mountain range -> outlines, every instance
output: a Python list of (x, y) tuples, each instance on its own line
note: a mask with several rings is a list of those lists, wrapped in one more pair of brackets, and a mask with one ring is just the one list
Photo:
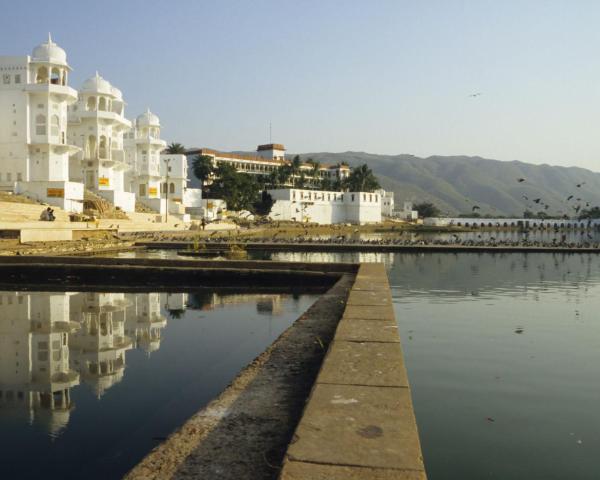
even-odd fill
[(406, 154), (394, 155), (379, 155), (359, 152), (328, 153), (327, 152), (299, 154), (303, 160), (311, 158), (325, 164), (333, 164), (344, 161), (352, 166), (366, 163), (378, 177), (383, 188), (394, 192), (396, 205), (401, 208), (402, 202), (409, 201), (416, 203), (425, 201), (434, 203), (443, 213), (453, 215), (473, 212), (473, 206), (480, 206), (474, 210), (483, 215), (521, 216), (526, 209), (535, 212), (543, 211), (551, 215), (575, 215), (577, 206), (583, 209), (600, 204), (600, 174), (583, 168), (531, 164), (518, 161), (503, 161), (467, 156), (434, 156), (422, 158)]
[[(377, 176), (383, 188), (394, 192), (397, 208), (401, 208), (403, 201), (434, 203), (444, 214), (452, 215), (472, 213), (474, 205), (481, 208), (474, 210), (483, 215), (522, 216), (525, 209), (536, 213), (542, 211), (550, 215), (576, 215), (575, 207), (600, 206), (600, 174), (580, 167), (566, 167), (532, 164), (519, 161), (503, 161), (467, 156), (433, 156), (422, 158), (407, 154), (391, 155), (381, 155), (362, 152), (346, 152), (340, 153), (316, 152), (299, 154), (302, 160), (313, 159), (323, 164), (333, 164), (345, 162), (352, 166), (367, 164)], [(199, 181), (192, 175), (190, 186), (199, 187)], [(288, 154), (289, 159), (296, 154)], [(533, 201), (540, 198), (538, 204)], [(234, 152), (239, 153), (256, 153), (252, 152)]]

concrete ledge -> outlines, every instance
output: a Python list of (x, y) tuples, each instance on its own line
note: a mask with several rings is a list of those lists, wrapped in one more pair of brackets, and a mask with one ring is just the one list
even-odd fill
[(73, 240), (73, 234), (72, 230), (64, 229), (24, 229), (20, 230), (20, 243), (40, 242), (63, 241), (69, 241)]
[(426, 476), (405, 367), (385, 269), (382, 264), (362, 264), (359, 269), (354, 285), (361, 289), (351, 289), (345, 311), (324, 361), (300, 422), (286, 454), (286, 459), (280, 476), (280, 480), (358, 479), (385, 480), (390, 479), (425, 480)]

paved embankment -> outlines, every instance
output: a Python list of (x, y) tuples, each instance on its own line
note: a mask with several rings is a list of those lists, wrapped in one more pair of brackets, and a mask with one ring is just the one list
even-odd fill
[(205, 479), (234, 480), (244, 479), (261, 480), (276, 480), (285, 451), (301, 414), (339, 320), (344, 310), (348, 293), (355, 274), (343, 274), (337, 283), (310, 308), (262, 354), (239, 374), (233, 382), (215, 399), (195, 415), (146, 457), (125, 478), (129, 480)]
[[(193, 255), (194, 248), (222, 250), (232, 245), (238, 246), (248, 251), (297, 252), (357, 252), (361, 253), (372, 252), (386, 253), (403, 252), (430, 252), (449, 253), (472, 252), (476, 253), (483, 252), (513, 253), (524, 252), (555, 253), (600, 253), (600, 248), (588, 247), (547, 246), (505, 245), (439, 245), (435, 244), (413, 245), (403, 245), (368, 243), (325, 243), (291, 242), (287, 243), (281, 242), (213, 242), (201, 243), (169, 241), (165, 242), (157, 241), (150, 242), (136, 242), (135, 245), (153, 249), (168, 249), (185, 250), (187, 255)], [(199, 251), (199, 255), (206, 254)]]
[(401, 479), (425, 479), (426, 477), (407, 377), (386, 272), (382, 264), (362, 264), (348, 299), (347, 305), (314, 386), (304, 412), (288, 450), (280, 480)]

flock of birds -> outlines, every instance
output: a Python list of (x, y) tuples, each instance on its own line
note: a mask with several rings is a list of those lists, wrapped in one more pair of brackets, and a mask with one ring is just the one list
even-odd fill
[[(576, 193), (570, 193), (566, 198), (564, 202), (566, 205), (567, 209), (572, 209), (577, 216), (582, 209), (583, 208), (589, 208), (591, 204)], [(522, 198), (527, 202), (533, 202), (527, 204), (527, 208), (531, 210), (541, 208), (545, 211), (549, 210), (551, 205), (543, 200), (541, 197), (536, 197), (522, 193)], [(569, 211), (561, 210), (557, 210), (557, 213), (561, 215), (564, 219), (569, 219)], [(472, 205), (472, 213), (478, 213), (482, 208), (478, 205)], [(576, 188), (581, 189), (586, 183), (584, 180), (575, 184)], [(524, 178), (520, 177), (516, 181), (521, 184), (528, 181)], [(574, 200), (576, 204), (570, 203)], [(467, 197), (466, 201), (470, 201)]]

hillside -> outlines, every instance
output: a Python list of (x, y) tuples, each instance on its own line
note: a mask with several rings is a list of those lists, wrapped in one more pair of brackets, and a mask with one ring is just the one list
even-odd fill
[[(480, 214), (503, 215), (521, 215), (527, 209), (534, 211), (545, 211), (549, 214), (575, 214), (574, 207), (578, 205), (585, 209), (588, 201), (591, 206), (600, 205), (600, 174), (578, 167), (563, 167), (544, 165), (536, 165), (515, 161), (507, 162), (467, 156), (436, 156), (421, 158), (409, 155), (378, 155), (359, 152), (338, 153), (309, 153), (300, 155), (304, 160), (309, 157), (324, 163), (346, 162), (351, 166), (367, 163), (378, 176), (384, 189), (394, 191), (397, 206), (407, 199), (414, 202), (427, 201), (433, 202), (445, 213), (454, 214), (471, 212), (474, 205), (481, 206)], [(537, 198), (542, 199), (538, 205), (532, 202)], [(525, 182), (518, 182), (518, 178), (524, 178)], [(565, 200), (571, 195), (575, 196), (569, 201)], [(575, 185), (586, 182), (579, 188)], [(544, 210), (543, 203), (549, 207)]]
[[(544, 165), (535, 165), (517, 161), (507, 162), (467, 156), (436, 156), (421, 158), (406, 154), (390, 156), (356, 152), (332, 153), (321, 152), (300, 154), (302, 159), (312, 158), (323, 163), (333, 164), (344, 161), (352, 166), (367, 163), (377, 175), (383, 188), (394, 192), (397, 206), (404, 201), (431, 201), (447, 214), (470, 213), (474, 205), (479, 205), (481, 214), (520, 216), (527, 209), (535, 212), (542, 211), (552, 215), (575, 214), (574, 208), (578, 205), (585, 209), (587, 201), (592, 206), (600, 205), (600, 173), (577, 167), (563, 167)], [(193, 177), (190, 186), (199, 186), (198, 180)], [(537, 198), (541, 199), (539, 205), (532, 202)], [(518, 178), (524, 178), (525, 182), (518, 182)], [(571, 195), (575, 196), (569, 201), (565, 200)], [(575, 185), (586, 182), (579, 188)]]

